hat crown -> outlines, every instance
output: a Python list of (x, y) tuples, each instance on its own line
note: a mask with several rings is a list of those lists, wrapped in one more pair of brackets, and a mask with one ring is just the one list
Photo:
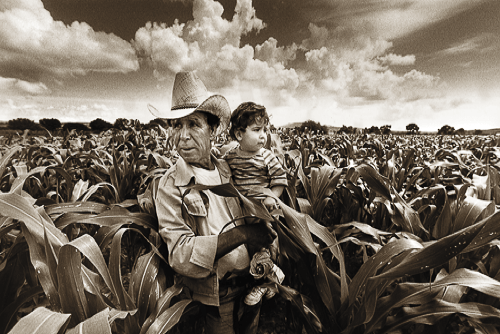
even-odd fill
[(176, 74), (174, 82), (172, 94), (172, 99), (171, 110), (190, 108), (195, 108), (205, 101), (208, 98), (209, 94), (205, 86), (199, 77), (193, 72), (180, 72)]

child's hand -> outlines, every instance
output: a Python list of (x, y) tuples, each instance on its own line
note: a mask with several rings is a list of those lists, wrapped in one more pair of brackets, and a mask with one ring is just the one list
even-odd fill
[(270, 197), (266, 197), (263, 202), (263, 203), (270, 212), (273, 209), (277, 208), (277, 202), (273, 199), (275, 198)]

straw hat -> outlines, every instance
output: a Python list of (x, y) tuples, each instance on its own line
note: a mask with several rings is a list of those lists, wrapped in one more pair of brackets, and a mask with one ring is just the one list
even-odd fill
[(156, 117), (166, 119), (175, 119), (184, 117), (196, 111), (203, 111), (217, 116), (220, 120), (220, 124), (217, 132), (219, 133), (223, 131), (228, 127), (231, 111), (227, 100), (221, 95), (210, 95), (200, 78), (193, 72), (179, 72), (176, 75), (173, 87), (172, 98), (172, 105), (170, 111), (160, 111), (148, 103), (148, 110)]

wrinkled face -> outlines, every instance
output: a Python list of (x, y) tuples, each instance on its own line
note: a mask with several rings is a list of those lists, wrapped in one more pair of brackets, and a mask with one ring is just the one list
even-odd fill
[(261, 149), (265, 145), (267, 136), (266, 131), (266, 126), (265, 122), (261, 121), (250, 124), (244, 131), (236, 131), (235, 134), (240, 144), (240, 148), (244, 151), (252, 153), (257, 151)]
[(212, 131), (207, 121), (207, 115), (197, 111), (182, 118), (178, 119), (172, 121), (174, 139), (174, 143), (179, 154), (186, 162), (193, 166), (208, 169), (212, 168), (210, 157), (210, 153), (211, 143), (210, 139)]

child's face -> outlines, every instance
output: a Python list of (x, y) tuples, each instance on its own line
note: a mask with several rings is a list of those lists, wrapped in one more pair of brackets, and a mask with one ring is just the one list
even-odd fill
[(256, 152), (261, 149), (265, 145), (267, 136), (266, 133), (266, 126), (264, 122), (256, 122), (251, 124), (243, 131), (236, 131), (236, 136), (242, 150), (248, 152)]

